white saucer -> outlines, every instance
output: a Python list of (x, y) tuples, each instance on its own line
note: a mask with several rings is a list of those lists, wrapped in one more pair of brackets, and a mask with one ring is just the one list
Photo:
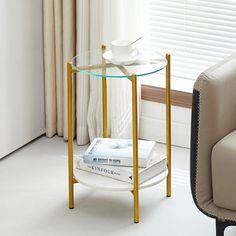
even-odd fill
[(104, 53), (103, 56), (104, 59), (112, 63), (112, 64), (119, 65), (130, 65), (134, 63), (138, 58), (139, 53), (138, 53), (134, 56), (132, 56), (121, 61), (121, 60), (113, 58), (112, 56), (112, 52), (110, 51), (108, 51)]

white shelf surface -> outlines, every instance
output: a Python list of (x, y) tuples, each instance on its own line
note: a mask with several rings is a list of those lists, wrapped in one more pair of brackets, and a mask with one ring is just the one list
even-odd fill
[[(80, 183), (88, 187), (94, 188), (99, 190), (112, 191), (132, 191), (133, 189), (133, 184), (128, 183), (117, 180), (111, 178), (85, 171), (77, 169), (74, 169), (74, 178)], [(167, 168), (165, 171), (149, 180), (143, 184), (139, 185), (139, 189), (143, 189), (146, 188), (151, 187), (158, 184), (164, 180), (166, 179), (168, 172)]]

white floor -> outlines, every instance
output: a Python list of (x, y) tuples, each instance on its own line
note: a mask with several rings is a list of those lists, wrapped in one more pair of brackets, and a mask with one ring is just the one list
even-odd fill
[[(172, 148), (173, 156), (173, 195), (170, 199), (165, 197), (165, 183), (140, 192), (140, 224), (133, 224), (132, 195), (128, 192), (111, 192), (95, 191), (79, 184), (75, 186), (75, 209), (69, 210), (67, 206), (67, 145), (62, 138), (57, 137), (50, 139), (42, 137), (5, 158), (0, 161), (0, 236), (58, 236), (63, 235), (97, 236), (101, 235), (124, 236), (138, 236), (149, 235), (170, 236), (174, 235), (183, 236), (189, 235), (194, 236), (206, 235), (207, 236), (215, 235), (215, 225), (214, 220), (207, 217), (198, 211), (193, 202), (191, 196), (189, 182), (189, 150), (175, 147)], [(236, 227), (229, 227), (226, 231), (225, 236), (231, 236), (236, 235)], [(160, 145), (160, 152), (164, 152), (164, 145)], [(81, 148), (75, 151), (76, 153), (81, 152)]]

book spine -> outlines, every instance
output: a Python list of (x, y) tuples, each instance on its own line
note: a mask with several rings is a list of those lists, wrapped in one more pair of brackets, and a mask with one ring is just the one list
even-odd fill
[[(86, 163), (99, 165), (103, 165), (120, 166), (125, 166), (132, 167), (133, 165), (133, 158), (127, 158), (109, 157), (98, 157), (94, 156), (84, 155), (84, 162)], [(144, 159), (139, 158), (138, 160), (139, 164), (139, 167), (146, 167), (147, 165), (147, 161)]]
[(82, 159), (76, 161), (76, 168), (86, 171), (101, 175), (112, 178), (118, 180), (125, 181), (123, 182), (133, 183), (132, 178), (132, 176), (130, 172), (124, 169), (119, 168), (117, 167), (105, 165), (99, 165), (87, 163), (84, 163)]

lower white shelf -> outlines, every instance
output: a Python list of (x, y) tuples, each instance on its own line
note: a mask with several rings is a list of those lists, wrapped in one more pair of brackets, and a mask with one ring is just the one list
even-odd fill
[[(94, 188), (99, 190), (112, 191), (132, 191), (133, 189), (133, 185), (129, 183), (124, 182), (117, 180), (92, 173), (77, 169), (74, 169), (74, 177), (79, 183), (84, 185), (88, 187)], [(142, 189), (150, 187), (158, 184), (164, 180), (165, 180), (168, 174), (168, 170), (166, 169), (165, 171), (155, 177), (140, 185), (139, 184), (139, 189)]]

